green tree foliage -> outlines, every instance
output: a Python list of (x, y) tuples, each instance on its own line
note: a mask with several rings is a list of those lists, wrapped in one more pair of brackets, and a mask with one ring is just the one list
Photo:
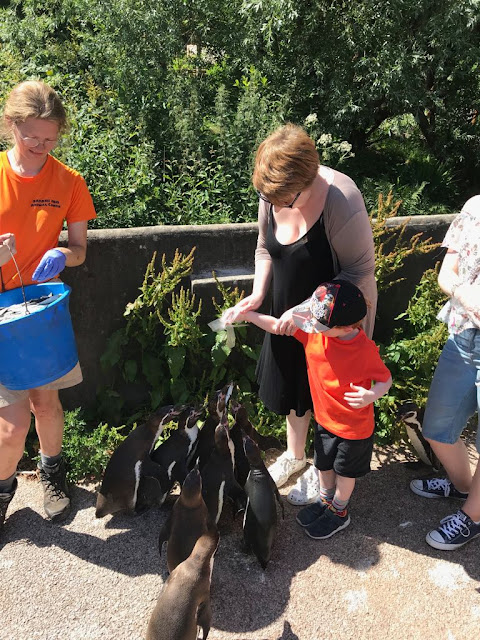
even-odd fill
[[(358, 182), (372, 207), (380, 190), (386, 192), (393, 187), (401, 196), (409, 214), (456, 207), (478, 188), (478, 112), (480, 43), (479, 0), (413, 2), (409, 0), (342, 2), (295, 2), (291, 0), (164, 0), (155, 4), (140, 0), (113, 0), (107, 3), (86, 0), (6, 0), (0, 4), (0, 101), (17, 81), (40, 76), (59, 90), (72, 117), (71, 133), (57, 153), (59, 158), (79, 170), (88, 181), (99, 215), (96, 226), (111, 227), (153, 224), (239, 221), (256, 219), (256, 199), (250, 184), (253, 151), (264, 136), (279, 123), (289, 120), (305, 125), (330, 164), (344, 169)], [(323, 144), (325, 134), (334, 144)]]

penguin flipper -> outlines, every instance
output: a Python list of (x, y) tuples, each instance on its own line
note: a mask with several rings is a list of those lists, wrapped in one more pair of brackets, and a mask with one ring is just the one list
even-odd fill
[(170, 515), (166, 522), (164, 523), (159, 532), (158, 544), (159, 548), (159, 553), (161, 557), (162, 552), (162, 548), (163, 544), (169, 540), (171, 533), (171, 529), (172, 519)]
[(284, 505), (279, 492), (278, 487), (277, 487), (274, 482), (275, 489), (274, 490), (275, 497), (281, 509), (282, 514), (282, 518), (284, 521), (285, 517), (284, 510)]
[(146, 458), (142, 464), (141, 470), (142, 476), (146, 477), (155, 478), (159, 483), (163, 494), (164, 493), (168, 493), (173, 486), (173, 482), (169, 479), (168, 473), (163, 467), (149, 458)]
[(210, 630), (212, 615), (211, 605), (210, 603), (210, 599), (208, 596), (199, 606), (197, 612), (197, 625), (202, 628), (202, 640), (206, 640), (208, 636)]

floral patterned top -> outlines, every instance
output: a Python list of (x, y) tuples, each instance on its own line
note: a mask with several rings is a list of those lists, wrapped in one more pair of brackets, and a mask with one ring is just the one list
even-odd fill
[[(460, 284), (475, 282), (480, 273), (480, 194), (468, 200), (458, 215), (451, 224), (441, 245), (457, 252), (459, 256), (458, 269)], [(455, 298), (450, 298), (438, 314), (438, 318), (447, 324), (450, 335), (459, 333), (467, 328), (480, 328), (469, 317), (463, 307)]]

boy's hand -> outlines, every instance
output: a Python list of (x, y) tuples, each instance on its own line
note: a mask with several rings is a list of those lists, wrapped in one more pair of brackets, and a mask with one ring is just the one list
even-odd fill
[(376, 395), (373, 390), (369, 390), (364, 388), (360, 386), (357, 386), (350, 382), (350, 388), (353, 390), (344, 394), (344, 400), (348, 403), (350, 407), (355, 408), (362, 408), (370, 404), (376, 400)]

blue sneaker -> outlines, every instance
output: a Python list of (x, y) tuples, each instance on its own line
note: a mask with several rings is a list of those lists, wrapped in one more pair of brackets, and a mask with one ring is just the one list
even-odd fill
[(308, 536), (314, 539), (325, 539), (330, 537), (347, 527), (350, 523), (350, 517), (346, 508), (341, 515), (330, 507), (329, 507), (324, 510), (322, 515), (309, 525), (305, 527), (305, 531)]
[(306, 527), (310, 525), (318, 518), (323, 515), (324, 512), (328, 507), (330, 503), (325, 500), (321, 499), (312, 503), (301, 509), (297, 515), (296, 520), (298, 524), (303, 527)]
[(458, 491), (453, 484), (447, 479), (441, 478), (425, 479), (415, 479), (410, 482), (410, 489), (416, 494), (428, 498), (454, 498), (462, 500), (466, 500), (469, 494)]
[(440, 526), (436, 529), (429, 532), (426, 537), (427, 543), (434, 548), (442, 550), (453, 550), (462, 546), (471, 540), (480, 535), (480, 523), (475, 523), (463, 510), (459, 510), (454, 514), (450, 515), (440, 521)]

